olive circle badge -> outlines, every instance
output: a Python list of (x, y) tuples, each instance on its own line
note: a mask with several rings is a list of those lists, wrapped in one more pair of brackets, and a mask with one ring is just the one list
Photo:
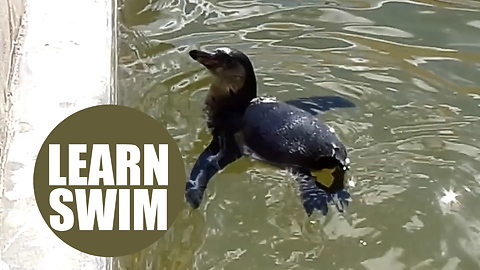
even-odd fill
[(72, 247), (85, 253), (97, 256), (112, 257), (122, 256), (140, 251), (161, 238), (174, 221), (182, 208), (186, 176), (183, 158), (173, 138), (163, 126), (151, 117), (135, 109), (118, 105), (101, 105), (82, 110), (63, 120), (47, 137), (37, 156), (34, 173), (34, 189), (36, 201), (43, 217), (50, 228), (59, 238)]

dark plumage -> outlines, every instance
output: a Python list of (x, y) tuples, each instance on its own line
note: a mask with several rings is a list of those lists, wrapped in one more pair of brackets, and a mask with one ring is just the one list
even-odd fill
[[(240, 51), (229, 48), (219, 48), (211, 53), (195, 50), (190, 51), (189, 55), (208, 69), (214, 77), (205, 101), (208, 125), (213, 137), (212, 141), (199, 157), (193, 169), (186, 187), (186, 200), (194, 208), (199, 207), (209, 180), (219, 171), (242, 156), (248, 156), (282, 169), (287, 169), (296, 175), (302, 203), (309, 216), (315, 208), (326, 214), (328, 202), (334, 197), (340, 195), (342, 209), (348, 194), (344, 189), (344, 180), (348, 165), (347, 151), (333, 130), (315, 117), (312, 111), (324, 107), (333, 108), (332, 102), (305, 109), (298, 105), (305, 104), (305, 100), (282, 102), (272, 97), (257, 97), (257, 84), (253, 67), (248, 57)], [(314, 174), (325, 169), (331, 169), (330, 181), (316, 178)], [(352, 107), (352, 102), (344, 101), (347, 107)], [(336, 98), (328, 97), (330, 101)]]

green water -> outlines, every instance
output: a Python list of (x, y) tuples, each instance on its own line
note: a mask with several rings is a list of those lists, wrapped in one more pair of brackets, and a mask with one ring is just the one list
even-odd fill
[[(357, 107), (332, 110), (319, 116), (334, 128), (348, 148), (352, 166), (349, 177), (354, 186), (350, 188), (353, 200), (344, 216), (333, 210), (325, 217), (318, 214), (306, 217), (292, 181), (283, 172), (247, 159), (240, 159), (212, 179), (207, 191), (208, 196), (199, 210), (192, 211), (186, 206), (164, 238), (142, 252), (115, 260), (122, 269), (312, 269), (427, 270), (480, 269), (480, 106), (480, 1), (376, 1), (370, 0), (318, 1), (308, 0), (252, 1), (178, 0), (168, 1), (124, 0), (120, 5), (119, 103), (141, 109), (168, 127), (178, 144), (190, 170), (196, 158), (210, 140), (202, 114), (203, 102), (209, 82), (209, 73), (188, 57), (187, 50), (225, 45), (239, 48), (251, 57), (257, 73), (260, 94), (274, 95), (283, 100), (316, 95), (338, 95), (353, 101)], [(444, 203), (446, 190), (459, 194), (454, 202)]]

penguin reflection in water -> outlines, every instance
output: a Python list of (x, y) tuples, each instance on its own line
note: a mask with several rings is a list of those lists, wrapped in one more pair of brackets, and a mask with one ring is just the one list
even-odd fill
[[(193, 49), (189, 53), (190, 57), (207, 68), (214, 77), (205, 101), (208, 127), (213, 137), (211, 143), (199, 156), (192, 170), (186, 185), (185, 200), (194, 208), (199, 208), (209, 181), (216, 173), (241, 157), (245, 156), (291, 172), (296, 178), (301, 200), (306, 213), (310, 216), (316, 209), (327, 215), (329, 201), (334, 201), (339, 211), (343, 211), (350, 196), (343, 185), (349, 161), (345, 147), (331, 128), (319, 121), (311, 110), (301, 107), (301, 100), (282, 102), (272, 97), (257, 97), (257, 82), (252, 63), (246, 55), (238, 50), (230, 48), (217, 48), (212, 53)], [(320, 106), (320, 110), (335, 107), (332, 102), (336, 97), (318, 98), (328, 106)], [(346, 107), (354, 107), (352, 103), (346, 101)]]

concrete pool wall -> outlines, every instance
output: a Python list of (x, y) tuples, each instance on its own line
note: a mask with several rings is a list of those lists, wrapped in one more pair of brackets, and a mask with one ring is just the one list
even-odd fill
[(95, 0), (0, 0), (0, 38), (3, 42), (0, 46), (0, 91), (0, 270), (27, 269), (111, 269), (111, 260), (92, 256), (79, 252), (64, 243), (54, 235), (44, 222), (35, 203), (32, 178), (35, 159), (41, 145), (52, 129), (65, 118), (77, 111), (94, 105), (115, 103), (116, 97), (115, 87), (116, 33), (116, 2), (112, 0), (99, 1)]

